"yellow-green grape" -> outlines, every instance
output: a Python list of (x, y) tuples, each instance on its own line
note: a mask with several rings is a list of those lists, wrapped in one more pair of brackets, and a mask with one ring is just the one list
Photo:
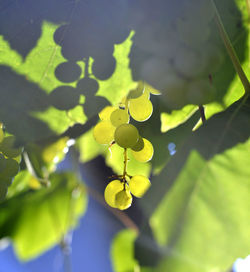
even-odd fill
[(125, 189), (127, 190), (123, 190), (117, 193), (115, 197), (115, 205), (118, 209), (123, 210), (124, 210), (130, 207), (132, 203), (132, 196), (129, 191), (129, 190)]
[(104, 121), (110, 120), (111, 113), (117, 109), (117, 108), (112, 106), (108, 106), (104, 108), (99, 114), (99, 118)]
[[(124, 183), (119, 180), (113, 180), (107, 185), (104, 192), (104, 196), (106, 203), (110, 206), (114, 208), (118, 208), (116, 206), (115, 199), (116, 201), (116, 194), (124, 190)], [(126, 183), (125, 187), (127, 191), (128, 189), (128, 187)]]
[(130, 192), (135, 196), (140, 198), (141, 197), (142, 197), (149, 188), (151, 185), (150, 180), (146, 177), (142, 175), (134, 175), (130, 180), (129, 184)]
[(141, 151), (144, 147), (144, 142), (142, 137), (140, 136), (136, 144), (131, 149), (138, 152), (139, 151)]
[(146, 140), (148, 139), (143, 138), (144, 146), (142, 150), (138, 151), (136, 151), (132, 150), (132, 154), (136, 160), (142, 162), (146, 162), (152, 159), (154, 151), (153, 146), (150, 141)]
[(121, 125), (122, 124), (130, 123), (129, 122), (129, 117), (130, 119), (129, 115), (125, 109), (116, 109), (116, 110), (112, 112), (110, 116), (110, 120), (113, 126), (117, 127)]
[(146, 98), (142, 96), (136, 99), (131, 99), (129, 102), (129, 112), (133, 119), (141, 122), (146, 120), (149, 119), (152, 114), (153, 110), (153, 106), (150, 100), (146, 99), (144, 99)]
[(101, 121), (94, 127), (93, 134), (96, 141), (100, 144), (109, 144), (114, 140), (114, 136), (115, 128), (111, 123), (110, 121)]
[(0, 145), (0, 151), (6, 156), (11, 158), (15, 158), (16, 157), (22, 153), (22, 148), (17, 148), (13, 145), (15, 145), (15, 137), (13, 136), (9, 136), (4, 138)]
[(120, 146), (124, 148), (130, 148), (134, 146), (137, 142), (139, 138), (139, 133), (136, 127), (131, 124), (123, 124), (116, 128), (114, 136), (115, 142)]
[(136, 89), (130, 91), (128, 95), (127, 94), (127, 99), (134, 99), (139, 97), (143, 94), (144, 90), (144, 82), (140, 81), (139, 81), (137, 86)]

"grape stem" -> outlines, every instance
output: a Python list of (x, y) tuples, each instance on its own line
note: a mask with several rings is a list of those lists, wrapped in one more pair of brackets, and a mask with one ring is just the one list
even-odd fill
[(51, 184), (48, 178), (40, 178), (37, 174), (29, 158), (29, 156), (27, 152), (25, 150), (23, 153), (23, 158), (26, 165), (27, 169), (32, 176), (43, 186), (45, 187), (49, 187)]
[(126, 181), (127, 171), (126, 173), (127, 169), (127, 160), (128, 162), (127, 153), (127, 148), (124, 148), (124, 168), (122, 178), (125, 183)]
[(218, 11), (216, 6), (214, 2), (214, 0), (211, 0), (211, 3), (214, 9), (215, 13), (215, 21), (217, 25), (221, 38), (223, 41), (226, 48), (228, 54), (241, 81), (245, 90), (245, 95), (248, 94), (250, 94), (250, 84), (248, 79), (246, 75), (241, 66), (240, 62), (234, 49), (231, 42), (225, 29)]
[(206, 121), (205, 112), (204, 110), (204, 106), (203, 105), (199, 105), (199, 109), (201, 117), (201, 118), (203, 125)]

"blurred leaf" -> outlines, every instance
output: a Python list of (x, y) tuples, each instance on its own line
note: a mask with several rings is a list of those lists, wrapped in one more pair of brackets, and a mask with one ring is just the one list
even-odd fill
[(86, 193), (84, 188), (72, 173), (64, 173), (62, 174), (53, 174), (51, 177), (51, 187), (47, 188), (43, 188), (35, 192), (31, 190), (16, 196), (4, 202), (0, 206), (1, 211), (0, 218), (0, 229), (1, 237), (10, 237), (13, 242), (15, 251), (19, 258), (25, 261), (34, 258), (61, 241), (64, 235), (71, 229), (76, 226), (79, 218), (85, 211), (87, 202)]
[(7, 199), (8, 198), (10, 198), (16, 195), (17, 195), (25, 190), (28, 190), (29, 188), (29, 183), (31, 176), (29, 172), (24, 170), (22, 171), (21, 171), (17, 174), (12, 182), (11, 186), (8, 189)]
[(130, 229), (126, 229), (121, 231), (114, 237), (111, 248), (111, 256), (114, 272), (135, 272), (140, 271), (137, 262), (134, 258), (134, 242), (137, 236), (136, 232)]
[(30, 172), (35, 171), (35, 175), (40, 178), (44, 178), (47, 179), (49, 175), (55, 171), (57, 166), (65, 157), (69, 149), (71, 142), (68, 137), (63, 137), (55, 141), (41, 145), (39, 145), (32, 143), (26, 145), (24, 158), (27, 165), (30, 164), (33, 169), (29, 169)]

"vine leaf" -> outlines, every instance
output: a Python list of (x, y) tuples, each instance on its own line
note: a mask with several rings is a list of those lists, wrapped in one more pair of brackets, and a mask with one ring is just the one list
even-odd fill
[[(182, 272), (215, 271), (213, 270), (224, 271), (230, 268), (236, 258), (247, 255), (250, 249), (247, 239), (250, 235), (248, 223), (250, 217), (249, 206), (250, 185), (249, 181), (250, 173), (248, 165), (250, 148), (249, 108), (249, 100), (244, 98), (234, 104), (226, 111), (214, 116), (203, 126), (193, 133), (159, 175), (152, 178), (152, 184), (151, 188), (141, 201), (141, 206), (148, 218), (155, 237), (160, 247), (161, 260), (158, 267), (159, 271), (173, 271)], [(139, 261), (144, 262), (142, 255), (139, 256)], [(147, 234), (142, 232), (141, 239)]]
[[(86, 208), (87, 202), (86, 191), (76, 178), (74, 174), (70, 173), (51, 174), (51, 183), (53, 185), (49, 188), (45, 188), (35, 191), (28, 191), (15, 195), (0, 205), (1, 212), (0, 217), (0, 232), (2, 237), (9, 237), (12, 239), (15, 251), (20, 259), (26, 261), (36, 257), (53, 246), (60, 242), (63, 237), (68, 231), (76, 226), (80, 216), (82, 216)], [(24, 177), (21, 171), (22, 178)]]

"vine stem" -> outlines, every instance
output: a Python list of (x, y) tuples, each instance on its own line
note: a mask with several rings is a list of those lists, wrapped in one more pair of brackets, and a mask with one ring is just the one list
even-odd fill
[(199, 109), (201, 117), (201, 118), (203, 125), (206, 121), (205, 112), (204, 110), (204, 106), (203, 105), (199, 105)]
[(47, 178), (40, 178), (37, 174), (30, 160), (28, 153), (25, 150), (23, 153), (23, 158), (26, 165), (28, 171), (41, 185), (45, 187), (49, 187), (51, 185), (49, 179)]
[(226, 48), (227, 52), (229, 55), (236, 71), (243, 85), (245, 90), (245, 94), (250, 94), (250, 84), (248, 79), (245, 73), (242, 68), (236, 53), (229, 38), (225, 29), (218, 11), (216, 6), (214, 2), (214, 0), (211, 0), (211, 3), (214, 9), (215, 13), (215, 21), (217, 25), (221, 38), (223, 41)]

